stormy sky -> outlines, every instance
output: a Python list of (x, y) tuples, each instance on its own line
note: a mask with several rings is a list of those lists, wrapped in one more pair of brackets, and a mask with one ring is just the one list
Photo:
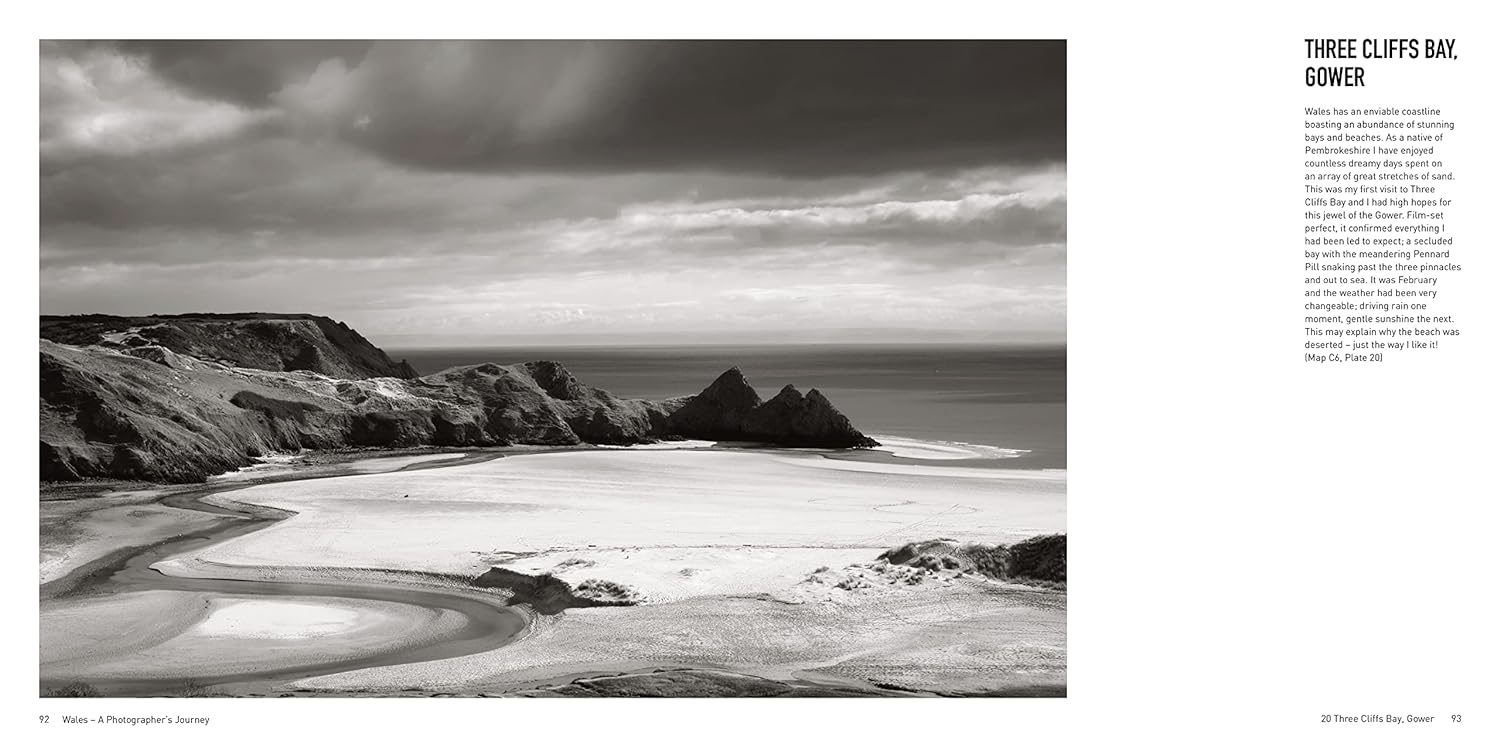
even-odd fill
[(173, 42), (42, 42), (40, 46), (40, 287), (42, 313), (238, 311), (316, 312), (344, 320), (382, 344), (500, 343), (511, 339), (678, 341), (820, 340), (1061, 340), (1065, 329), (1066, 159), (1065, 49), (1062, 42)]

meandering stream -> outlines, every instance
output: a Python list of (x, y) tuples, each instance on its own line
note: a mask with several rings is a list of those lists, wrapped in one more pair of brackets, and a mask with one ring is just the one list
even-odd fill
[[(151, 566), (257, 530), (288, 517), (285, 512), (253, 507), (242, 510), (221, 507), (206, 501), (210, 496), (248, 486), (306, 478), (281, 476), (260, 481), (195, 487), (157, 500), (158, 504), (216, 514), (224, 519), (205, 530), (114, 553), (80, 567), (68, 575), (42, 586), (42, 600), (92, 596), (104, 596), (143, 591), (188, 591), (242, 597), (285, 599), (324, 597), (367, 600), (456, 613), (464, 623), (459, 628), (363, 655), (323, 660), (311, 654), (305, 663), (248, 671), (191, 675), (191, 682), (204, 688), (242, 683), (277, 683), (363, 668), (444, 659), (492, 650), (506, 645), (526, 631), (530, 620), (521, 610), (505, 606), (484, 592), (409, 583), (337, 581), (314, 569), (295, 569), (299, 582), (270, 581), (232, 577), (232, 572), (216, 578), (170, 576)], [(108, 696), (171, 695), (190, 680), (184, 674), (86, 680)], [(495, 459), (496, 455), (481, 453), (456, 459), (420, 464), (421, 469)], [(41, 692), (73, 680), (49, 676), (46, 663), (41, 665)]]

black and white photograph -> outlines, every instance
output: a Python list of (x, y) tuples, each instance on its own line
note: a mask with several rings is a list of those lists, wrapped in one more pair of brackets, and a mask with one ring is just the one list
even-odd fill
[(40, 360), (39, 697), (916, 697), (1067, 698), (1068, 42), (996, 39), (977, 41), (40, 40)]

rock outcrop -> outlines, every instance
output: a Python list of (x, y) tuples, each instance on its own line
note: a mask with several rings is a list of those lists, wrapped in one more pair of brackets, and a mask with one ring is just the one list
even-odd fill
[(733, 367), (722, 374), (702, 392), (685, 400), (681, 406), (672, 413), (669, 425), (674, 432), (686, 437), (709, 440), (739, 440), (745, 437), (742, 425), (752, 412), (762, 404), (762, 400), (737, 367)]
[(290, 371), (303, 370), (346, 379), (378, 377), (412, 378), (418, 375), (406, 362), (395, 363), (381, 350), (346, 325), (321, 316), (298, 314), (239, 313), (229, 314), (158, 315), (139, 317), (125, 317), (105, 315), (41, 316), (40, 338), (77, 346), (98, 345), (149, 358), (164, 356), (157, 349), (202, 360), (269, 371)]
[[(729, 370), (697, 396), (658, 401), (623, 399), (581, 383), (558, 362), (542, 361), (505, 366), (491, 363), (457, 367), (423, 377), (335, 377), (305, 369), (254, 368), (233, 362), (258, 361), (265, 351), (237, 358), (221, 344), (211, 360), (159, 344), (112, 340), (102, 345), (76, 345), (40, 340), (40, 462), (43, 481), (65, 481), (96, 477), (191, 483), (250, 464), (261, 455), (295, 450), (373, 447), (633, 444), (679, 437), (773, 443), (786, 446), (840, 448), (874, 445), (815, 390), (803, 396), (790, 386), (764, 404), (737, 369)], [(350, 338), (358, 355), (368, 343), (350, 330)], [(335, 353), (322, 361), (354, 362), (360, 358)], [(83, 338), (90, 336), (75, 325), (64, 332)]]
[(639, 602), (639, 595), (628, 587), (595, 579), (582, 582), (576, 587), (548, 573), (527, 574), (500, 567), (493, 568), (473, 579), (469, 584), (479, 588), (499, 589), (511, 592), (505, 604), (512, 606), (525, 604), (540, 614), (556, 614), (567, 609), (608, 606), (629, 606)]
[(989, 578), (1027, 582), (1066, 583), (1066, 557), (1067, 541), (1065, 533), (1032, 537), (1011, 545), (988, 546), (979, 544), (962, 544), (952, 539), (939, 539), (909, 543), (882, 553), (877, 559), (894, 564), (930, 570), (951, 570), (982, 575)]
[(701, 393), (686, 400), (679, 409), (673, 410), (667, 424), (670, 430), (685, 437), (709, 440), (766, 442), (789, 447), (857, 448), (878, 446), (877, 442), (860, 433), (821, 393), (814, 389), (804, 396), (792, 385), (786, 385), (772, 400), (763, 402), (738, 368), (730, 368)]
[(780, 391), (778, 395), (755, 409), (746, 418), (742, 427), (744, 432), (753, 439), (791, 447), (877, 447), (878, 443), (862, 434), (816, 389), (809, 390), (805, 396), (790, 384)]

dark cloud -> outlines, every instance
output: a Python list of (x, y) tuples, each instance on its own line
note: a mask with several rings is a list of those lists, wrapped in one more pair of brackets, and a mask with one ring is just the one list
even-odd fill
[[(585, 98), (581, 112), (560, 114), (556, 133), (528, 134), (522, 112), (512, 116), (487, 108), (404, 107), (413, 100), (395, 95), (401, 88), (375, 87), (370, 126), (355, 137), (393, 160), (429, 167), (455, 169), (553, 168), (587, 169), (697, 168), (811, 174), (866, 173), (1062, 159), (1065, 127), (1064, 51), (1062, 44), (777, 42), (773, 43), (670, 43), (611, 46), (596, 52), (578, 51), (555, 62), (554, 82), (540, 97)], [(474, 70), (483, 71), (493, 62), (487, 47), (470, 58)], [(601, 70), (591, 77), (590, 53)]]
[(1065, 159), (1065, 42), (537, 42), (168, 42), (124, 42), (119, 49), (144, 55), (159, 75), (196, 93), (252, 107), (278, 106), (323, 132), (333, 132), (391, 161), (425, 169), (464, 171), (702, 169), (805, 175), (860, 174), (1005, 163), (1031, 163)]
[(372, 43), (367, 41), (236, 40), (130, 40), (112, 44), (123, 53), (145, 56), (158, 75), (199, 95), (221, 99), (251, 107), (269, 105), (271, 96), (288, 84), (306, 77), (327, 60), (338, 60), (349, 65), (358, 64)]
[(1065, 65), (1063, 43), (965, 42), (42, 42), (41, 47), (40, 205), (42, 306), (45, 312), (261, 309), (315, 310), (343, 317), (376, 332), (460, 329), (541, 330), (551, 326), (636, 326), (665, 334), (706, 324), (771, 329), (807, 316), (829, 321), (915, 320), (981, 330), (1022, 316), (1059, 329), (1064, 321), (1066, 232)]

